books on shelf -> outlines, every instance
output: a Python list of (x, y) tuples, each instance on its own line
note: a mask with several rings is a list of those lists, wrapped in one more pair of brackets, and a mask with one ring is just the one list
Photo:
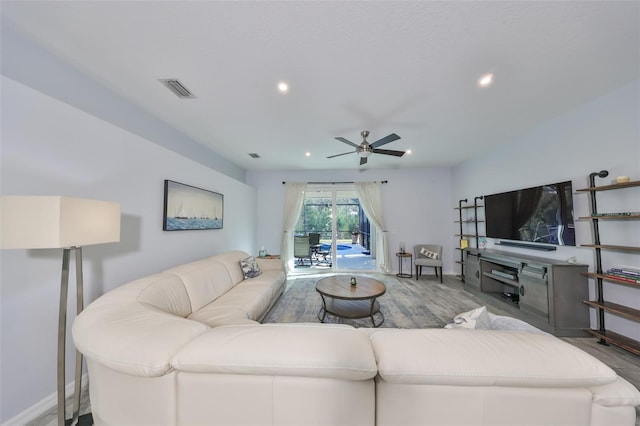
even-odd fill
[(605, 276), (632, 283), (640, 283), (640, 270), (633, 268), (611, 268), (606, 271)]

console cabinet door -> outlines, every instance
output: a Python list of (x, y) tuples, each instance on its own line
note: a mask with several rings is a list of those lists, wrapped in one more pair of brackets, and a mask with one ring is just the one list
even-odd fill
[(519, 289), (520, 297), (519, 301), (520, 309), (524, 311), (529, 311), (538, 315), (543, 315), (548, 317), (549, 313), (548, 296), (548, 285), (546, 275), (540, 277), (536, 277), (523, 274), (519, 274)]
[(467, 253), (465, 265), (466, 269), (465, 278), (465, 285), (469, 285), (479, 290), (480, 288), (480, 262), (478, 256), (473, 254)]

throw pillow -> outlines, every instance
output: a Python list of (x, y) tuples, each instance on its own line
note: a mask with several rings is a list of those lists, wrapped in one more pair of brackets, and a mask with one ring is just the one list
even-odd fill
[(256, 258), (252, 256), (246, 258), (241, 260), (240, 263), (243, 273), (245, 279), (248, 279), (256, 277), (260, 275), (261, 271), (259, 268)]
[(438, 253), (430, 251), (423, 247), (422, 249), (421, 247), (420, 254), (421, 254), (426, 257), (432, 259), (437, 260), (439, 256)]
[(454, 318), (452, 323), (446, 325), (445, 328), (456, 328), (479, 329), (491, 330), (491, 321), (486, 306), (482, 306), (473, 310), (459, 314)]

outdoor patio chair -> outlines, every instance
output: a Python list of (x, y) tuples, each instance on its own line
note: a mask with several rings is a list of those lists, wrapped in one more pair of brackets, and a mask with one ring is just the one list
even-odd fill
[(321, 246), (320, 243), (320, 233), (310, 233), (308, 234), (309, 238), (309, 242), (311, 254), (311, 258), (312, 262), (315, 260), (319, 260), (318, 257), (318, 252)]
[[(317, 254), (319, 259), (318, 264), (319, 265), (325, 265), (331, 267), (332, 265), (331, 255), (332, 249), (332, 245), (324, 246), (321, 245), (319, 249)], [(324, 250), (323, 247), (328, 247)]]
[[(294, 257), (296, 260), (296, 266), (311, 266), (311, 254), (309, 240), (309, 236), (294, 236)], [(308, 259), (309, 265), (305, 265), (305, 259)]]

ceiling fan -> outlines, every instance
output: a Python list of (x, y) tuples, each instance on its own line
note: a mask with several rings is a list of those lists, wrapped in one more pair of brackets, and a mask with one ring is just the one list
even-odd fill
[(353, 153), (359, 154), (360, 158), (360, 165), (363, 165), (367, 163), (367, 159), (372, 153), (390, 155), (400, 157), (404, 155), (404, 151), (389, 150), (377, 148), (381, 146), (399, 139), (401, 138), (397, 134), (393, 133), (370, 144), (366, 139), (369, 135), (369, 131), (365, 130), (360, 133), (363, 139), (362, 143), (358, 145), (342, 137), (336, 137), (334, 138), (355, 148), (355, 151), (351, 151), (326, 157), (328, 158), (332, 158)]

